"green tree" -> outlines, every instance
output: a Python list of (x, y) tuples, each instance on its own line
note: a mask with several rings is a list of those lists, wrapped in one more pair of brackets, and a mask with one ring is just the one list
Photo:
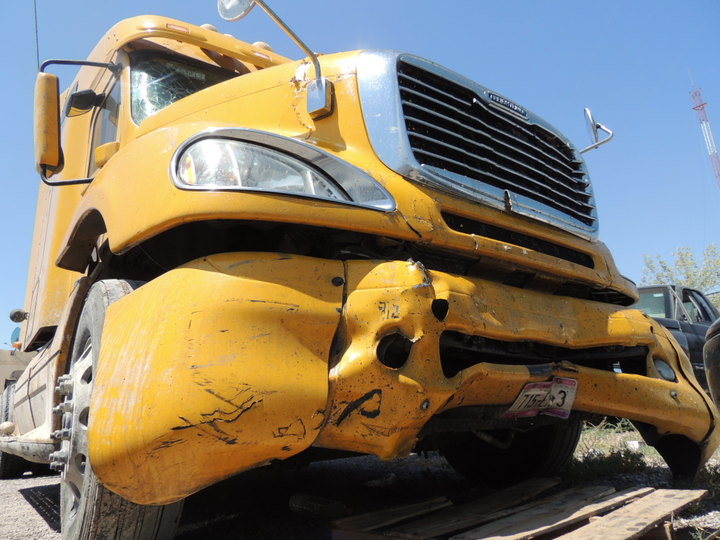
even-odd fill
[[(692, 250), (688, 247), (679, 247), (673, 252), (674, 262), (669, 264), (661, 255), (652, 256), (644, 255), (644, 266), (641, 285), (660, 284), (672, 284), (681, 285), (697, 289), (706, 293), (711, 293), (720, 290), (720, 251), (715, 244), (711, 243), (704, 250), (702, 263), (699, 265)], [(720, 301), (720, 295), (714, 295), (710, 298), (717, 306)]]

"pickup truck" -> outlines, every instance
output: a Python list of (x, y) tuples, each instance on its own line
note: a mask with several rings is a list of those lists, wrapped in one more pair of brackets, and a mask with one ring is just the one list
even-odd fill
[(703, 348), (707, 331), (711, 324), (720, 317), (720, 313), (704, 293), (698, 290), (678, 285), (653, 285), (638, 288), (640, 299), (636, 307), (665, 326), (687, 352), (699, 382), (707, 389), (707, 384), (703, 362)]

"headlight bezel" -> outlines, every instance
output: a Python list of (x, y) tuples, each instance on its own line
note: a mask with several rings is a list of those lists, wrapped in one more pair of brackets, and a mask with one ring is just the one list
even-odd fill
[[(351, 164), (307, 143), (277, 134), (244, 128), (212, 128), (203, 131), (187, 139), (176, 149), (170, 163), (170, 176), (175, 187), (182, 190), (208, 192), (262, 193), (300, 198), (347, 206), (353, 206), (385, 212), (393, 212), (396, 208), (396, 203), (391, 194), (373, 177)], [(286, 159), (292, 159), (299, 163), (335, 186), (351, 199), (346, 200), (318, 195), (278, 189), (268, 189), (260, 187), (224, 185), (195, 185), (184, 182), (179, 172), (181, 163), (187, 152), (197, 144), (209, 139), (216, 140), (234, 141), (259, 147), (265, 152), (274, 152)]]

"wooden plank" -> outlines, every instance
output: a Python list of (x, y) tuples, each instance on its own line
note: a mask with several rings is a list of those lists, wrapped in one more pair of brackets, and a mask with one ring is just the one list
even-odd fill
[(641, 536), (639, 540), (676, 540), (676, 537), (672, 523), (672, 522), (665, 521), (663, 524), (657, 525), (646, 533)]
[(562, 492), (562, 497), (527, 510), (464, 533), (454, 538), (488, 538), (508, 540), (523, 540), (563, 529), (573, 524), (585, 521), (598, 514), (612, 510), (632, 500), (645, 496), (653, 491), (653, 488), (641, 488), (639, 489), (629, 489), (619, 493), (604, 495), (599, 502), (588, 504), (588, 498), (581, 494)]
[(351, 531), (372, 531), (390, 525), (452, 505), (451, 501), (445, 497), (439, 497), (437, 498), (423, 501), (416, 503), (407, 504), (339, 519), (333, 522), (333, 528), (340, 529)]
[(397, 526), (386, 531), (388, 535), (407, 537), (431, 538), (435, 536), (444, 535), (473, 526), (493, 518), (487, 516), (495, 516), (499, 512), (531, 499), (559, 483), (559, 478), (535, 478), (490, 494), (471, 502), (462, 504), (428, 516)]
[(679, 511), (689, 504), (700, 499), (706, 495), (707, 491), (703, 490), (679, 490), (659, 489), (644, 497), (568, 534), (558, 537), (564, 540), (628, 540), (637, 538), (673, 513)]
[(452, 540), (470, 540), (492, 538), (505, 538), (505, 534), (516, 534), (521, 533), (528, 528), (533, 529), (549, 515), (568, 514), (576, 511), (590, 503), (606, 497), (614, 493), (616, 489), (606, 486), (587, 486), (569, 489), (550, 497), (520, 507), (514, 508), (511, 514), (497, 517), (493, 516), (492, 521), (481, 526), (452, 537)]

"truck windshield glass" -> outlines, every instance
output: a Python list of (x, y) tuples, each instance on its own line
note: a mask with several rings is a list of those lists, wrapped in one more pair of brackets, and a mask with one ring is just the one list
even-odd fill
[(642, 310), (646, 315), (651, 317), (668, 318), (672, 318), (670, 298), (665, 290), (661, 289), (655, 290), (640, 291), (640, 301), (632, 307)]
[(139, 124), (145, 119), (173, 103), (198, 91), (237, 76), (237, 73), (182, 60), (162, 54), (139, 53), (133, 56), (131, 64), (131, 105), (132, 117), (135, 123)]

